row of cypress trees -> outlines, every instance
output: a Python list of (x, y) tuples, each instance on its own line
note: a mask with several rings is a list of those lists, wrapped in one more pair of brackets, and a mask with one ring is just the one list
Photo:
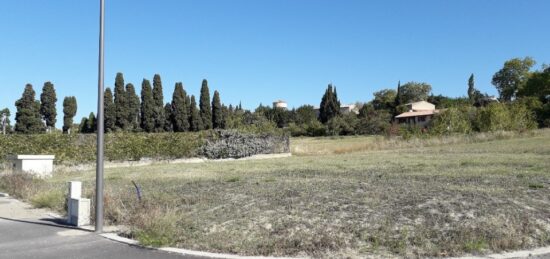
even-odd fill
[[(105, 107), (105, 131), (109, 132), (118, 131), (170, 132), (201, 131), (199, 130), (222, 128), (224, 124), (221, 99), (218, 91), (215, 91), (211, 102), (207, 79), (203, 79), (198, 106), (194, 95), (188, 95), (180, 81), (175, 84), (171, 102), (164, 104), (163, 87), (160, 75), (155, 74), (153, 78), (153, 86), (147, 78), (142, 81), (140, 97), (137, 95), (134, 85), (130, 83), (124, 85), (124, 78), (122, 73), (117, 73), (115, 79), (114, 94), (110, 88), (106, 88), (104, 97)], [(97, 129), (97, 119), (92, 112), (87, 118), (83, 118), (80, 125), (81, 133), (94, 133)]]
[[(57, 121), (57, 115), (56, 106), (57, 98), (55, 89), (53, 84), (49, 81), (44, 83), (40, 97), (40, 100), (35, 100), (36, 94), (31, 84), (27, 84), (21, 97), (15, 104), (17, 110), (15, 117), (16, 122), (14, 130), (18, 133), (31, 134), (41, 133), (50, 131), (54, 128)], [(64, 115), (63, 122), (63, 133), (70, 133), (70, 130), (73, 124), (73, 119), (77, 111), (77, 102), (75, 96), (69, 96), (64, 98), (63, 105), (63, 111)]]

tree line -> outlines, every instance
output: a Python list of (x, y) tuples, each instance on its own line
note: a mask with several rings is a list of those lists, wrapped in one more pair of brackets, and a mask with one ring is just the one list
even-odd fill
[[(351, 113), (341, 114), (340, 109), (340, 102), (337, 96), (336, 86), (329, 85), (324, 93), (317, 111), (311, 105), (304, 105), (291, 110), (261, 106), (256, 109), (256, 113), (262, 114), (266, 119), (273, 122), (276, 127), (288, 129), (293, 136), (351, 135), (360, 134), (402, 134), (427, 132), (436, 134), (457, 132), (466, 133), (473, 131), (519, 130), (537, 127), (550, 127), (550, 68), (544, 64), (540, 70), (531, 71), (536, 62), (531, 58), (527, 57), (522, 59), (516, 58), (506, 61), (501, 69), (495, 73), (492, 79), (492, 83), (499, 92), (499, 98), (496, 99), (478, 90), (475, 85), (475, 76), (471, 73), (466, 84), (467, 88), (465, 97), (456, 98), (432, 94), (432, 88), (430, 84), (422, 82), (409, 82), (404, 84), (398, 83), (396, 89), (384, 89), (373, 93), (374, 99), (366, 103), (357, 103), (358, 113)], [(393, 118), (398, 115), (407, 111), (407, 104), (418, 101), (427, 101), (436, 105), (441, 111), (426, 128), (420, 128), (408, 125), (398, 125)]]
[[(433, 94), (431, 85), (424, 82), (408, 82), (404, 84), (398, 83), (396, 89), (384, 89), (373, 93), (373, 99), (365, 103), (356, 103), (357, 111), (343, 114), (340, 109), (341, 105), (336, 87), (331, 84), (326, 88), (317, 109), (310, 105), (304, 105), (290, 110), (261, 105), (252, 111), (243, 109), (241, 104), (225, 106), (221, 101), (219, 92), (215, 90), (212, 99), (206, 78), (202, 82), (198, 104), (194, 95), (188, 95), (181, 82), (175, 83), (171, 102), (164, 104), (163, 87), (160, 75), (154, 75), (152, 85), (149, 80), (143, 79), (139, 96), (133, 84), (125, 84), (123, 74), (117, 73), (113, 90), (107, 88), (104, 93), (105, 107), (105, 132), (127, 131), (134, 132), (181, 132), (214, 129), (241, 129), (262, 132), (282, 128), (297, 136), (349, 135), (358, 134), (397, 134), (405, 128), (396, 124), (394, 117), (407, 110), (406, 104), (418, 101), (427, 101), (434, 104), (442, 111), (425, 130), (436, 132), (449, 131), (462, 131), (448, 125), (469, 125), (469, 130), (482, 131), (488, 129), (515, 129), (511, 121), (533, 121), (522, 125), (550, 127), (550, 68), (544, 64), (540, 70), (531, 71), (536, 62), (531, 58), (527, 57), (522, 59), (516, 58), (506, 61), (501, 69), (494, 74), (492, 81), (499, 93), (498, 103), (487, 94), (476, 89), (474, 73), (470, 75), (466, 82), (466, 96), (456, 98)], [(10, 111), (6, 108), (0, 112), (7, 115), (8, 132), (14, 131), (18, 133), (39, 133), (51, 131), (54, 127), (57, 114), (55, 110), (56, 96), (53, 84), (46, 82), (39, 100), (35, 100), (35, 94), (31, 85), (27, 85), (21, 99), (16, 102), (17, 111), (15, 128), (11, 128), (9, 120)], [(75, 97), (66, 97), (63, 102), (63, 132), (70, 133), (73, 127), (82, 133), (93, 133), (97, 131), (97, 118), (93, 112), (74, 126), (73, 118), (77, 110), (77, 103)], [(509, 121), (508, 126), (487, 126), (495, 119), (490, 116), (497, 116), (497, 121)], [(525, 119), (506, 120), (516, 115), (521, 112)], [(407, 131), (420, 131), (408, 127)]]

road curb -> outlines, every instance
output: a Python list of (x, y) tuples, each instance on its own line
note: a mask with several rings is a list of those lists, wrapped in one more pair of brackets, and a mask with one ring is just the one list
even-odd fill
[(130, 245), (143, 247), (148, 249), (152, 249), (166, 252), (178, 254), (185, 256), (189, 256), (209, 258), (239, 259), (296, 259), (298, 258), (284, 257), (274, 257), (252, 256), (242, 256), (230, 254), (225, 254), (197, 251), (178, 248), (167, 247), (157, 248), (146, 246), (140, 245), (138, 241), (120, 236), (115, 233), (105, 233), (99, 235), (110, 240)]

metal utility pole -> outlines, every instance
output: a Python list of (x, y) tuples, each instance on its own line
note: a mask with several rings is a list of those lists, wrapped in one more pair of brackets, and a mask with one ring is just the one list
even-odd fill
[(97, 152), (96, 175), (96, 188), (95, 211), (95, 233), (102, 233), (103, 229), (103, 223), (104, 219), (103, 214), (103, 192), (104, 188), (103, 184), (104, 162), (104, 4), (105, 0), (100, 0), (100, 22), (99, 45), (98, 93), (98, 108), (97, 115), (98, 113), (97, 121)]

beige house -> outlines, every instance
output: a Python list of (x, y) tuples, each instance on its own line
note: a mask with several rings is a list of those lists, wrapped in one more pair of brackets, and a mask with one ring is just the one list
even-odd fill
[(435, 105), (425, 101), (416, 102), (407, 104), (408, 111), (398, 115), (395, 117), (396, 121), (400, 124), (407, 124), (412, 126), (416, 126), (425, 127), (434, 116), (435, 114), (439, 113), (439, 110), (435, 109)]

